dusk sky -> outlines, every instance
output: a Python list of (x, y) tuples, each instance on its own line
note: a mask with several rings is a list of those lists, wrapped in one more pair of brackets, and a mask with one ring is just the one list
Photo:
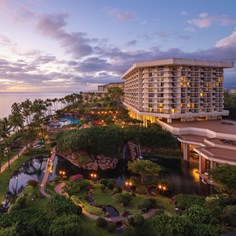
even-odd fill
[[(228, 0), (147, 0), (129, 1), (123, 0), (13, 0), (0, 0), (0, 92), (56, 92), (62, 91), (75, 92), (96, 90), (98, 85), (110, 82), (121, 82), (121, 76), (134, 62), (172, 57), (211, 60), (217, 60), (236, 61), (236, 0)], [(225, 70), (225, 88), (236, 88), (236, 68)]]

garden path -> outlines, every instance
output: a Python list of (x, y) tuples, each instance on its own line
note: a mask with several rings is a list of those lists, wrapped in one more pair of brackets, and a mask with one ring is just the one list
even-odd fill
[(26, 150), (27, 146), (24, 146), (14, 157), (9, 160), (9, 164), (8, 162), (7, 162), (1, 167), (0, 174), (6, 170), (9, 166), (10, 163), (10, 165), (23, 154), (24, 151)]
[(50, 158), (48, 158), (45, 169), (45, 173), (42, 181), (40, 185), (40, 190), (41, 194), (48, 198), (51, 196), (45, 192), (45, 186), (48, 180), (48, 178), (51, 172), (49, 171), (51, 170), (50, 166), (53, 166), (54, 159), (56, 154), (56, 147), (53, 147), (51, 151), (52, 154)]

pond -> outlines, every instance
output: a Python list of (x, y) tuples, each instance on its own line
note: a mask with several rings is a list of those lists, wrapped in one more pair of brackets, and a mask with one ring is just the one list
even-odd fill
[[(183, 160), (172, 159), (158, 158), (151, 159), (160, 165), (161, 165), (163, 170), (160, 173), (160, 179), (164, 178), (171, 182), (172, 186), (172, 191), (168, 194), (171, 196), (181, 193), (191, 194), (208, 195), (215, 192), (214, 191), (213, 187), (205, 184), (201, 182), (198, 174), (197, 173), (197, 164), (190, 163)], [(43, 177), (46, 163), (47, 159), (46, 157), (38, 157), (30, 160), (24, 163), (14, 174), (11, 178), (9, 182), (9, 191), (13, 194), (19, 194), (21, 190), (25, 187), (29, 179), (33, 179), (37, 181), (41, 181)], [(60, 172), (64, 171), (68, 177), (78, 174), (82, 174), (86, 178), (90, 178), (91, 171), (85, 170), (74, 165), (67, 160), (61, 157), (56, 156), (53, 167), (52, 173), (49, 177), (49, 181), (54, 180), (58, 176), (60, 176)], [(97, 171), (98, 179), (105, 178), (111, 179), (115, 179), (118, 185), (124, 185), (126, 179), (130, 178), (131, 173), (127, 169), (127, 161), (123, 160), (120, 160), (117, 165), (116, 169), (112, 170), (102, 171)]]
[(107, 205), (107, 206), (103, 208), (104, 213), (109, 217), (118, 217), (119, 215), (119, 211), (114, 207), (110, 205)]

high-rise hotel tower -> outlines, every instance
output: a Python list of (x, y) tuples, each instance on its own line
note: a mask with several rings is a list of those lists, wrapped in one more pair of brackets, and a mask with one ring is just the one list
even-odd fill
[(142, 120), (146, 123), (153, 122), (157, 119), (164, 119), (170, 124), (174, 118), (183, 122), (203, 119), (207, 120), (220, 119), (224, 116), (228, 116), (228, 111), (224, 110), (223, 88), (224, 74), (224, 68), (230, 68), (234, 66), (233, 62), (210, 61), (173, 58), (171, 59), (166, 59), (136, 63), (129, 69), (125, 73), (122, 77), (124, 80), (124, 104), (130, 111), (131, 115), (135, 118)]

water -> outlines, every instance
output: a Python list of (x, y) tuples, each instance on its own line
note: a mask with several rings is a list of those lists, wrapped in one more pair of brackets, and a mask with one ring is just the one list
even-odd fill
[[(163, 170), (160, 174), (159, 178), (162, 179), (164, 178), (171, 182), (172, 186), (172, 191), (167, 195), (172, 196), (176, 194), (182, 193), (191, 194), (208, 195), (214, 193), (213, 187), (209, 185), (206, 185), (200, 181), (199, 176), (196, 172), (198, 168), (193, 164), (191, 164), (185, 161), (169, 159), (160, 158), (155, 160), (155, 162), (162, 166)], [(17, 170), (12, 177), (9, 182), (9, 191), (14, 194), (18, 194), (27, 183), (28, 179), (33, 179), (37, 181), (41, 181), (43, 177), (47, 158), (35, 158), (28, 161)], [(65, 159), (60, 157), (56, 157), (54, 162), (53, 171), (49, 177), (49, 181), (50, 181), (56, 178), (61, 170), (65, 171), (68, 177), (78, 174), (82, 174), (85, 178), (89, 179), (91, 171), (85, 170), (76, 166), (75, 166)], [(101, 171), (97, 171), (98, 179), (105, 178), (115, 178), (117, 185), (124, 185), (125, 181), (130, 178), (131, 173), (127, 169), (126, 161), (122, 160), (118, 162), (117, 168), (113, 170)]]
[(114, 207), (110, 205), (107, 205), (107, 206), (103, 208), (103, 211), (106, 213), (108, 213), (109, 217), (118, 217), (119, 215), (119, 211)]
[(12, 92), (8, 93), (9, 92), (5, 93), (0, 92), (0, 118), (7, 117), (11, 112), (11, 107), (14, 102), (20, 103), (26, 100), (27, 99), (34, 101), (35, 99), (39, 99), (46, 100), (47, 98), (51, 99), (56, 98), (60, 98), (64, 97), (69, 94), (72, 94), (69, 92), (65, 93), (59, 92), (61, 93), (47, 93), (49, 92), (43, 93), (25, 93), (21, 92), (16, 93)]

